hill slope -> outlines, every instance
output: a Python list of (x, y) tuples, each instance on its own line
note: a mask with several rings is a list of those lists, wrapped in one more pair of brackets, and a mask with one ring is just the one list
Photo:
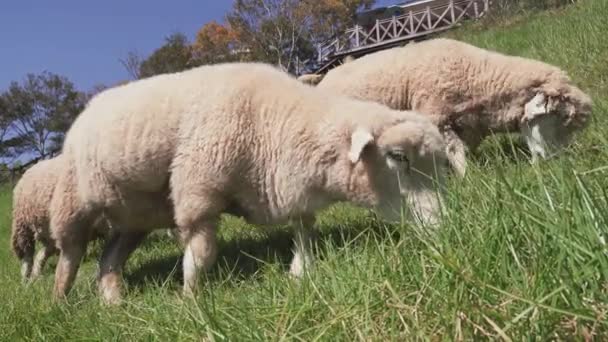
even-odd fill
[(474, 162), (464, 182), (451, 184), (446, 221), (438, 237), (433, 239), (409, 225), (387, 226), (378, 223), (364, 211), (339, 205), (323, 214), (320, 224), (319, 262), (312, 278), (297, 285), (284, 275), (290, 259), (290, 235), (280, 230), (266, 234), (232, 218), (222, 223), (219, 262), (208, 276), (207, 285), (196, 303), (181, 300), (179, 294), (181, 277), (180, 252), (173, 242), (160, 236), (151, 237), (131, 258), (127, 270), (127, 303), (118, 309), (101, 307), (96, 291), (95, 276), (99, 245), (92, 245), (66, 306), (51, 303), (54, 258), (41, 280), (28, 288), (20, 284), (19, 267), (8, 246), (10, 233), (10, 189), (0, 192), (0, 300), (0, 340), (31, 339), (59, 339), (198, 340), (202, 339), (259, 340), (312, 340), (457, 339), (538, 336), (542, 339), (577, 337), (599, 334), (608, 339), (608, 249), (599, 236), (608, 234), (608, 39), (608, 1), (588, 0), (563, 9), (516, 20), (507, 26), (488, 30), (476, 29), (474, 25), (450, 33), (450, 35), (486, 48), (547, 61), (563, 68), (594, 98), (596, 104), (592, 126), (563, 157), (531, 167), (516, 146), (504, 138), (486, 143)]

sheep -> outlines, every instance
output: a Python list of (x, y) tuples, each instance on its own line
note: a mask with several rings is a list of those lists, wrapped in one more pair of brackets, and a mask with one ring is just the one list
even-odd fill
[(151, 230), (176, 225), (185, 250), (183, 258), (183, 296), (192, 297), (197, 291), (199, 271), (211, 267), (217, 255), (216, 228), (221, 213), (237, 215), (256, 225), (294, 223), (294, 255), (289, 272), (298, 280), (312, 265), (310, 229), (315, 223), (315, 212), (339, 201), (346, 201), (376, 210), (388, 220), (399, 220), (402, 196), (406, 197), (412, 215), (420, 224), (439, 224), (445, 144), (437, 128), (420, 113), (396, 111), (380, 104), (326, 94), (269, 65), (254, 63), (234, 63), (199, 67), (177, 73), (159, 75), (107, 90), (95, 96), (67, 132), (62, 153), (71, 160), (60, 179), (51, 203), (51, 227), (61, 252), (56, 272), (53, 296), (60, 301), (66, 298), (78, 270), (80, 260), (86, 249), (86, 240), (80, 236), (92, 218), (102, 209), (116, 226), (119, 237), (107, 246), (100, 260), (98, 284), (102, 300), (108, 304), (121, 303), (121, 268), (131, 253)]
[(567, 74), (557, 67), (536, 60), (508, 55), (479, 48), (466, 43), (450, 39), (438, 38), (373, 53), (330, 70), (316, 87), (360, 99), (376, 101), (398, 110), (415, 110), (428, 115), (439, 127), (446, 141), (449, 162), (456, 174), (461, 177), (466, 173), (466, 151), (473, 153), (485, 137), (492, 133), (502, 133), (521, 132), (531, 152), (531, 162), (554, 155), (569, 143), (574, 132), (587, 126), (592, 107), (592, 99), (573, 84)]
[[(21, 274), (24, 282), (32, 281), (39, 277), (48, 258), (59, 253), (51, 236), (49, 228), (49, 206), (55, 185), (61, 169), (64, 165), (61, 155), (51, 159), (41, 160), (29, 168), (18, 181), (13, 190), (12, 226), (11, 239), (13, 252), (22, 263)], [(93, 226), (89, 239), (100, 237), (105, 237), (109, 230), (108, 224), (103, 217), (99, 217)], [(34, 257), (36, 240), (41, 243), (42, 248)]]
[[(302, 74), (296, 79), (299, 81), (306, 84), (312, 85), (316, 85), (322, 80), (325, 75), (323, 74)], [(340, 64), (348, 63), (353, 61), (356, 59), (351, 55), (349, 55), (344, 58), (343, 59)]]

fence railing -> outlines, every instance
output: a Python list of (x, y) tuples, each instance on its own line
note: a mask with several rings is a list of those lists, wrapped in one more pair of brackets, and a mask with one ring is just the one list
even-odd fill
[(371, 28), (365, 28), (359, 25), (349, 29), (340, 37), (318, 48), (318, 62), (323, 63), (335, 56), (342, 55), (379, 46), (408, 40), (448, 29), (461, 21), (468, 19), (476, 19), (484, 15), (489, 10), (489, 0), (434, 0), (419, 4), (414, 4), (407, 13), (387, 19), (377, 20)]

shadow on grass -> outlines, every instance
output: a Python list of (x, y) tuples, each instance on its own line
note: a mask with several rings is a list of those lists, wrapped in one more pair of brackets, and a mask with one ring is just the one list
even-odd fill
[[(218, 260), (208, 273), (201, 276), (212, 282), (218, 282), (226, 280), (227, 271), (232, 279), (252, 279), (265, 264), (278, 265), (286, 273), (292, 260), (293, 234), (291, 230), (284, 229), (270, 231), (266, 237), (254, 238), (238, 238), (228, 241), (218, 240), (219, 248)], [(326, 244), (330, 243), (333, 247), (340, 248), (346, 245), (358, 245), (357, 237), (361, 235), (374, 235), (381, 239), (390, 237), (398, 238), (403, 227), (394, 226), (390, 229), (386, 229), (387, 225), (379, 222), (371, 212), (364, 219), (356, 222), (351, 221), (346, 224), (338, 222), (323, 224), (322, 229), (313, 231), (320, 254), (316, 254), (314, 258), (322, 259)], [(125, 273), (125, 280), (129, 286), (137, 291), (141, 290), (149, 284), (161, 284), (168, 281), (172, 286), (181, 286), (183, 278), (182, 269), (182, 253), (180, 248), (180, 252), (175, 252), (162, 258), (150, 261)], [(157, 242), (146, 241), (147, 245)]]

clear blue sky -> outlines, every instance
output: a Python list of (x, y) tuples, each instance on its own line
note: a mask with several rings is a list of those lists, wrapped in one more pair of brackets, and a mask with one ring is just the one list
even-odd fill
[(0, 90), (5, 89), (12, 80), (21, 81), (28, 72), (39, 73), (46, 70), (66, 76), (82, 90), (89, 90), (94, 84), (103, 83), (109, 85), (129, 77), (119, 61), (132, 49), (146, 55), (162, 44), (165, 36), (177, 31), (183, 32), (191, 38), (203, 24), (213, 19), (221, 20), (232, 4), (232, 0), (103, 0), (99, 1), (81, 0), (1, 0), (0, 5), (0, 40), (2, 47), (0, 54)]
[[(99, 1), (79, 0), (0, 0), (0, 43), (2, 47), (0, 54), (0, 91), (4, 90), (12, 80), (21, 81), (28, 72), (39, 73), (45, 70), (66, 76), (76, 84), (79, 89), (86, 90), (99, 83), (110, 85), (129, 77), (119, 61), (131, 50), (147, 55), (162, 44), (166, 36), (179, 30), (192, 39), (197, 30), (205, 23), (214, 19), (220, 21), (232, 5), (233, 0), (103, 0)], [(378, 0), (376, 6), (396, 3), (400, 1)]]

